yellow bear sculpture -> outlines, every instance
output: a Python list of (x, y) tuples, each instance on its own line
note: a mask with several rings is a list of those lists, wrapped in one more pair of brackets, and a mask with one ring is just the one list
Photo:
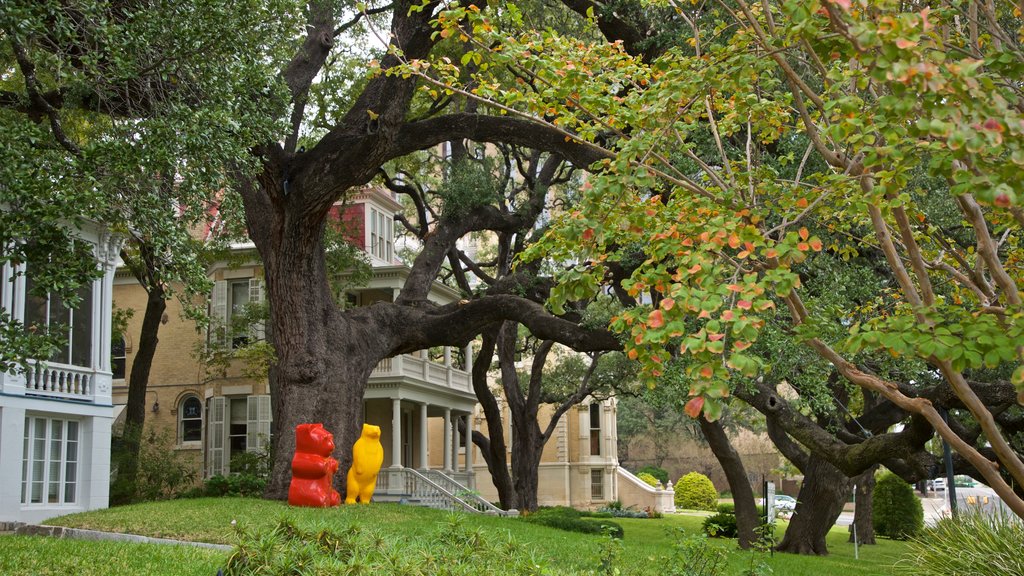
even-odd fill
[(354, 504), (358, 498), (361, 503), (368, 504), (374, 492), (378, 474), (383, 462), (383, 449), (380, 439), (381, 430), (379, 426), (364, 424), (361, 436), (353, 446), (353, 460), (347, 476), (346, 504)]

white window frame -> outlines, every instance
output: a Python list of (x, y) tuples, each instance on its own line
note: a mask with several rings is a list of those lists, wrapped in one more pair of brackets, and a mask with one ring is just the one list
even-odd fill
[[(22, 461), (21, 488), (21, 505), (28, 507), (51, 507), (77, 504), (79, 499), (79, 488), (81, 484), (83, 424), (80, 420), (31, 415), (25, 415), (24, 450)], [(36, 424), (39, 420), (45, 422), (43, 442), (43, 454), (41, 459), (37, 457), (36, 444), (39, 439), (36, 435)], [(76, 431), (73, 461), (68, 458), (68, 431), (73, 423)], [(32, 502), (32, 489), (34, 484), (41, 484), (40, 502)], [(41, 461), (43, 465), (41, 480), (34, 477), (34, 461)], [(53, 423), (60, 423), (61, 435), (60, 440), (53, 440)], [(53, 502), (49, 501), (50, 488), (52, 484), (57, 484), (57, 501)], [(59, 442), (59, 459), (52, 458), (53, 441)], [(69, 463), (73, 468), (74, 482), (68, 482), (67, 476)], [(51, 479), (51, 468), (55, 465), (60, 466), (55, 480)], [(74, 486), (68, 499), (68, 483)]]
[[(201, 398), (195, 394), (189, 394), (182, 397), (176, 408), (177, 412), (177, 433), (178, 447), (183, 448), (202, 448), (204, 430), (205, 430), (204, 404)], [(198, 402), (200, 407), (198, 420), (200, 423), (200, 438), (196, 440), (185, 441), (184, 437), (184, 426), (185, 418), (184, 409), (185, 403), (193, 399)], [(197, 418), (189, 418), (190, 421), (195, 421)]]
[[(95, 368), (95, 331), (97, 319), (94, 304), (97, 293), (101, 288), (96, 281), (89, 281), (79, 286), (79, 293), (88, 288), (87, 298), (82, 298), (77, 308), (72, 308), (65, 303), (64, 319), (54, 319), (52, 308), (54, 301), (54, 294), (47, 291), (42, 326), (49, 332), (52, 323), (59, 325), (62, 321), (64, 325), (63, 342), (67, 344), (67, 351), (58, 359), (49, 359), (49, 363), (84, 368)], [(89, 320), (89, 330), (85, 333), (87, 337), (87, 342), (83, 344), (75, 342), (76, 319), (81, 319), (81, 315), (86, 315)], [(29, 294), (30, 272), (26, 270), (25, 274), (24, 293), (22, 300), (22, 320), (27, 324), (28, 307), (35, 297)], [(87, 346), (86, 364), (74, 364), (75, 351), (78, 346)]]

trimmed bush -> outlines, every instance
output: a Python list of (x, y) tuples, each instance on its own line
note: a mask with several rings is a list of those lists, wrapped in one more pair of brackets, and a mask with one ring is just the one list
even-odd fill
[(645, 466), (637, 471), (637, 477), (644, 473), (650, 474), (660, 481), (663, 485), (667, 485), (669, 481), (669, 474), (665, 469), (654, 466)]
[(906, 539), (919, 533), (923, 527), (923, 507), (910, 485), (894, 474), (888, 473), (883, 475), (877, 480), (873, 493), (873, 514), (872, 519), (875, 532), (879, 535), (895, 539)]
[(691, 472), (681, 477), (674, 487), (675, 491), (675, 504), (677, 508), (715, 511), (717, 506), (718, 493), (710, 479), (706, 476), (697, 472)]
[(735, 503), (726, 502), (724, 503), (719, 503), (716, 509), (718, 513), (727, 514), (735, 514)]
[(736, 538), (738, 531), (736, 518), (734, 514), (720, 512), (705, 519), (702, 525), (704, 533), (711, 537)]
[(621, 539), (624, 534), (622, 527), (615, 522), (599, 518), (592, 520), (584, 519), (584, 514), (572, 508), (561, 507), (543, 508), (532, 514), (523, 517), (523, 521), (568, 531), (589, 534), (598, 534), (609, 533), (612, 537)]
[(975, 512), (961, 513), (957, 519), (946, 517), (939, 520), (935, 526), (923, 529), (921, 533), (910, 542), (908, 555), (895, 564), (895, 573), (919, 576), (971, 575), (976, 576), (1003, 576), (1024, 574), (1024, 525), (1011, 515), (986, 515)]
[(642, 473), (637, 474), (637, 477), (649, 485), (656, 488), (661, 484), (657, 478), (650, 474), (645, 472), (640, 472)]

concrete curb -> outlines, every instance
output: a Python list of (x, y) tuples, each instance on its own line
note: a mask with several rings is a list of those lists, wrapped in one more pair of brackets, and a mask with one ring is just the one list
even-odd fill
[(153, 544), (188, 546), (226, 551), (232, 550), (233, 546), (201, 542), (194, 542), (171, 539), (149, 537), (140, 535), (119, 533), (55, 526), (24, 524), (16, 527), (14, 531), (15, 535), (46, 536), (60, 538), (100, 541), (114, 541)]

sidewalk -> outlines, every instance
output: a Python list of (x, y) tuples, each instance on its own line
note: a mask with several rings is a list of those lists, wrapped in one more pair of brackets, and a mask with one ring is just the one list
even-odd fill
[(177, 540), (173, 539), (148, 537), (139, 535), (45, 525), (19, 524), (11, 531), (4, 531), (3, 534), (8, 534), (32, 536), (44, 536), (85, 540), (102, 541), (114, 541), (138, 543), (189, 546), (226, 551), (230, 551), (234, 548), (228, 545)]

